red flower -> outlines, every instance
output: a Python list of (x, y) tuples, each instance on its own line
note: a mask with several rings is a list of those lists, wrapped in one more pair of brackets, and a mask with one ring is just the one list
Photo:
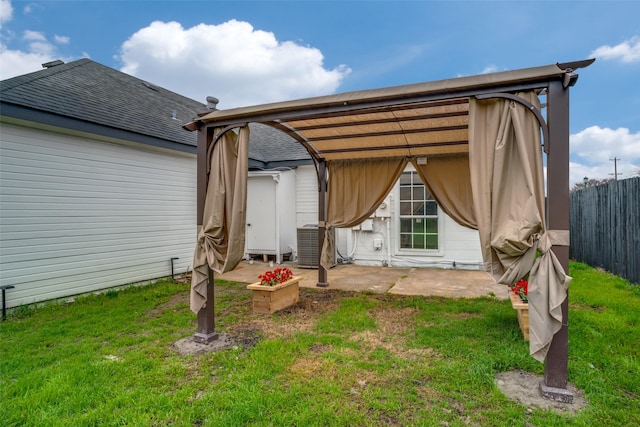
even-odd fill
[(513, 292), (517, 295), (519, 295), (523, 302), (528, 302), (528, 281), (524, 279), (521, 279), (512, 287), (511, 288)]
[(257, 277), (261, 280), (260, 284), (264, 286), (274, 286), (281, 283), (285, 282), (293, 277), (293, 274), (291, 270), (287, 268), (277, 268), (272, 271), (268, 271), (263, 274)]

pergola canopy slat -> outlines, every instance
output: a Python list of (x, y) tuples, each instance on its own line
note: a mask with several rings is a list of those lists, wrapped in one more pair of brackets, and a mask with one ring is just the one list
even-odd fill
[(185, 127), (192, 130), (199, 129), (203, 126), (220, 128), (252, 122), (262, 123), (284, 131), (303, 144), (314, 158), (328, 161), (342, 159), (356, 159), (372, 157), (405, 157), (468, 152), (468, 114), (470, 97), (495, 92), (511, 93), (528, 89), (545, 89), (552, 80), (570, 84), (573, 70), (589, 65), (592, 61), (586, 60), (545, 66), (378, 89), (349, 92), (340, 94), (223, 110), (215, 110), (204, 114)]
[(354, 124), (377, 124), (401, 119), (405, 121), (450, 117), (468, 114), (468, 99), (464, 98), (455, 100), (447, 101), (424, 102), (398, 105), (393, 108), (385, 107), (353, 110), (351, 113), (340, 112), (331, 114), (324, 114), (312, 119), (306, 119), (299, 121), (292, 119), (286, 121), (300, 131), (312, 129), (331, 127), (346, 126)]

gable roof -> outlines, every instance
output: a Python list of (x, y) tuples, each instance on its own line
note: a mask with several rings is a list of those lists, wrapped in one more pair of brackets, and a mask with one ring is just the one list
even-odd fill
[(249, 168), (266, 169), (271, 169), (281, 167), (291, 167), (306, 164), (312, 164), (312, 158), (306, 148), (284, 132), (259, 123), (250, 123), (249, 164)]
[[(179, 128), (198, 112), (206, 111), (206, 105), (88, 59), (82, 59), (65, 64), (61, 64), (35, 72), (11, 78), (0, 82), (3, 115), (9, 114), (15, 117), (88, 132), (192, 152), (197, 142), (195, 136)], [(141, 115), (146, 119), (142, 122), (133, 119)], [(57, 116), (44, 118), (48, 114)]]
[[(197, 135), (184, 129), (183, 125), (189, 122), (200, 113), (208, 112), (206, 105), (161, 87), (85, 58), (68, 63), (62, 63), (31, 73), (0, 81), (0, 100), (2, 104), (2, 115), (85, 132), (193, 153), (197, 145)], [(306, 150), (285, 134), (263, 125), (251, 125), (252, 134), (249, 154), (251, 167), (266, 168), (309, 163), (311, 158)]]

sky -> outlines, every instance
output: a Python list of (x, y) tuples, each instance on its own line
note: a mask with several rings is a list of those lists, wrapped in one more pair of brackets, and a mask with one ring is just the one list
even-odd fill
[(571, 91), (570, 142), (570, 186), (588, 179), (613, 179), (615, 160), (620, 179), (640, 175), (640, 1), (282, 1), (179, 1), (175, 0), (43, 1), (0, 0), (0, 80), (42, 69), (41, 64), (58, 59), (68, 62), (88, 58), (204, 103), (208, 95), (219, 98), (219, 109), (437, 80), (596, 58), (594, 65), (577, 71), (580, 77)]

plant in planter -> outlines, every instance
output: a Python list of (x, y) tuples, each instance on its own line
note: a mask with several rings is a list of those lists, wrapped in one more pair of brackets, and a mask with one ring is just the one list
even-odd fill
[(254, 313), (267, 313), (271, 314), (277, 311), (297, 303), (299, 299), (299, 283), (300, 277), (294, 276), (291, 270), (287, 268), (277, 268), (272, 271), (268, 271), (263, 274), (258, 276), (261, 282), (252, 283), (246, 287), (252, 291), (252, 308)]
[(528, 281), (524, 279), (521, 279), (512, 287), (511, 288), (514, 294), (518, 295), (522, 302), (528, 303)]
[(510, 297), (512, 306), (517, 312), (518, 323), (523, 334), (525, 341), (529, 341), (529, 326), (528, 303), (528, 281), (525, 279), (520, 279), (515, 285), (511, 287)]
[(293, 277), (293, 274), (291, 270), (287, 268), (277, 268), (272, 271), (268, 271), (263, 274), (257, 277), (261, 280), (260, 284), (264, 286), (274, 286), (279, 284), (285, 282)]

